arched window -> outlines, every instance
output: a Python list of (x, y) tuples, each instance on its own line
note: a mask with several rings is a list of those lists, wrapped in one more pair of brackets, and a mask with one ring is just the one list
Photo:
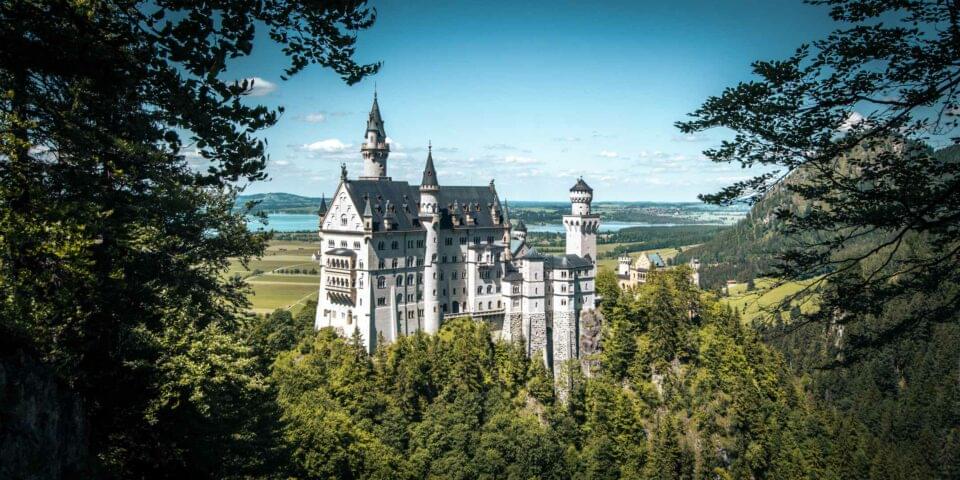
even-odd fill
[(483, 289), (482, 287), (478, 287), (477, 289), (477, 293), (480, 294), (482, 294)]
[(486, 289), (486, 293), (490, 294), (491, 292), (492, 294), (492, 285), (488, 285)]
[(347, 226), (348, 222), (348, 219), (346, 215), (344, 214), (345, 215), (341, 215), (340, 222), (341, 220), (341, 226)]
[(380, 288), (384, 288), (385, 286), (385, 277), (381, 276), (378, 276), (377, 279), (377, 287)]
[(399, 286), (397, 287), (403, 286), (403, 275), (400, 275), (396, 277), (396, 286)]
[(407, 277), (407, 285), (413, 285), (414, 283), (414, 278), (413, 274), (408, 274)]

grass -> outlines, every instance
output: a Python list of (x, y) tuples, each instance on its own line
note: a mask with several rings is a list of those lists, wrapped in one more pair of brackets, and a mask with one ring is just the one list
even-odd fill
[[(795, 294), (815, 280), (810, 280), (802, 282), (788, 282), (775, 287), (775, 280), (767, 278), (755, 279), (755, 290), (746, 292), (746, 284), (736, 284), (730, 290), (734, 293), (729, 296), (721, 298), (723, 302), (740, 311), (744, 322), (750, 323), (756, 320), (761, 320), (769, 314), (766, 310), (777, 305), (789, 296)], [(800, 305), (801, 312), (808, 313), (817, 309), (816, 301), (811, 301)], [(781, 315), (785, 320), (789, 320), (789, 311), (780, 311)]]
[[(268, 313), (279, 308), (295, 310), (305, 301), (318, 293), (319, 275), (284, 275), (270, 273), (281, 268), (291, 268), (312, 269), (317, 267), (311, 256), (318, 248), (317, 242), (275, 241), (269, 244), (263, 257), (259, 259), (251, 259), (245, 269), (238, 260), (232, 261), (228, 275), (239, 275), (245, 278), (251, 289), (249, 297), (252, 305), (250, 310), (256, 313)], [(253, 272), (258, 270), (262, 272), (254, 276)]]

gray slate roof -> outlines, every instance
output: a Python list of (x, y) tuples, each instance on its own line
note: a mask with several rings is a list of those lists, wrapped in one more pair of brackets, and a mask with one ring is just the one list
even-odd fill
[(666, 266), (666, 265), (661, 256), (657, 253), (652, 253), (647, 255), (650, 261), (652, 266), (654, 266), (658, 268), (662, 268)]
[(353, 250), (345, 248), (337, 248), (329, 250), (323, 253), (326, 255), (347, 256), (354, 256), (357, 254)]
[(531, 247), (520, 259), (539, 261), (546, 261), (547, 257), (540, 253), (535, 247)]
[(572, 269), (588, 267), (592, 266), (592, 262), (586, 258), (573, 254), (567, 254), (562, 256), (551, 256), (546, 259), (545, 265), (553, 269)]
[[(422, 229), (419, 219), (419, 186), (415, 186), (403, 181), (381, 180), (348, 180), (345, 185), (355, 206), (365, 209), (365, 203), (369, 200), (375, 231), (381, 229), (388, 201), (393, 207), (393, 219), (396, 223), (396, 230)], [(501, 224), (494, 224), (489, 205), (493, 204), (500, 208), (495, 189), (489, 186), (439, 186), (440, 228), (484, 228), (497, 227), (506, 228), (501, 217)], [(472, 215), (476, 222), (473, 226), (463, 223), (458, 227), (453, 226), (450, 206), (456, 203), (459, 207), (459, 215), (464, 218), (464, 208), (470, 207)]]
[(582, 177), (580, 177), (574, 186), (569, 190), (572, 192), (587, 192), (592, 193), (593, 189), (584, 181)]
[(378, 132), (381, 138), (385, 138), (386, 136), (384, 129), (384, 123), (379, 108), (376, 93), (375, 93), (372, 107), (370, 113), (369, 113), (367, 130)]
[(422, 178), (421, 185), (423, 187), (437, 187), (438, 185), (437, 176), (432, 157), (432, 146), (429, 147), (428, 155)]

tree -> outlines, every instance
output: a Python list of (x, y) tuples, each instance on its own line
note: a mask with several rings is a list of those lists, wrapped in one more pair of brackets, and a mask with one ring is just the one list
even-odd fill
[[(832, 19), (843, 24), (826, 38), (798, 48), (795, 54), (783, 61), (757, 61), (752, 66), (757, 78), (725, 90), (721, 95), (709, 98), (688, 120), (676, 123), (687, 134), (721, 126), (734, 130), (734, 138), (704, 152), (712, 161), (764, 167), (759, 175), (700, 198), (708, 202), (726, 204), (741, 200), (754, 201), (771, 192), (787, 191), (801, 202), (781, 208), (776, 215), (793, 241), (781, 255), (773, 273), (784, 279), (817, 279), (799, 297), (818, 291), (822, 308), (805, 320), (832, 323), (873, 322), (872, 326), (847, 335), (848, 360), (855, 358), (854, 353), (898, 339), (926, 321), (955, 322), (960, 305), (960, 290), (954, 287), (960, 279), (960, 163), (955, 132), (960, 118), (960, 6), (955, 1), (905, 2), (891, 0), (810, 0), (812, 4), (829, 6)], [(930, 299), (923, 307), (888, 324), (873, 321), (887, 305), (908, 300), (919, 294)], [(937, 153), (925, 145), (929, 140), (953, 146)], [(784, 306), (799, 296), (790, 296)]]
[(245, 468), (230, 459), (256, 460), (257, 455), (242, 452), (245, 391), (260, 382), (248, 348), (236, 342), (246, 304), (242, 281), (224, 277), (229, 258), (262, 254), (266, 236), (247, 232), (244, 211), (234, 211), (234, 195), (247, 183), (265, 179), (265, 144), (256, 132), (275, 124), (282, 109), (271, 110), (246, 99), (260, 80), (236, 80), (227, 74), (231, 60), (251, 54), (256, 39), (274, 41), (289, 59), (283, 79), (315, 63), (330, 69), (351, 85), (379, 68), (354, 62), (355, 33), (372, 25), (374, 14), (362, 1), (298, 2), (280, 0), (187, 2), (175, 0), (135, 1), (9, 0), (0, 5), (0, 203), (0, 333), (24, 339), (84, 400), (97, 472), (93, 477), (231, 476)]

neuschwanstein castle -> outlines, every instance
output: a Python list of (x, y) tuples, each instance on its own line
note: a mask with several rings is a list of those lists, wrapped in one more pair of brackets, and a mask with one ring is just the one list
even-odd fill
[(333, 327), (347, 337), (358, 333), (369, 352), (381, 339), (388, 342), (419, 330), (437, 334), (444, 320), (465, 315), (489, 323), (497, 336), (506, 341), (523, 341), (528, 355), (542, 353), (549, 367), (580, 357), (580, 337), (584, 316), (595, 313), (596, 237), (600, 222), (599, 215), (591, 214), (592, 190), (581, 178), (570, 190), (571, 212), (562, 218), (566, 233), (566, 255), (546, 256), (526, 244), (526, 229), (522, 222), (512, 227), (506, 203), (500, 200), (493, 181), (483, 186), (450, 186), (438, 177), (430, 150), (427, 155), (420, 186), (389, 178), (387, 164), (390, 149), (375, 94), (362, 147), (363, 175), (351, 180), (343, 166), (340, 183), (330, 205), (321, 207), (320, 239), (322, 247), (315, 257), (322, 267), (316, 327)]

